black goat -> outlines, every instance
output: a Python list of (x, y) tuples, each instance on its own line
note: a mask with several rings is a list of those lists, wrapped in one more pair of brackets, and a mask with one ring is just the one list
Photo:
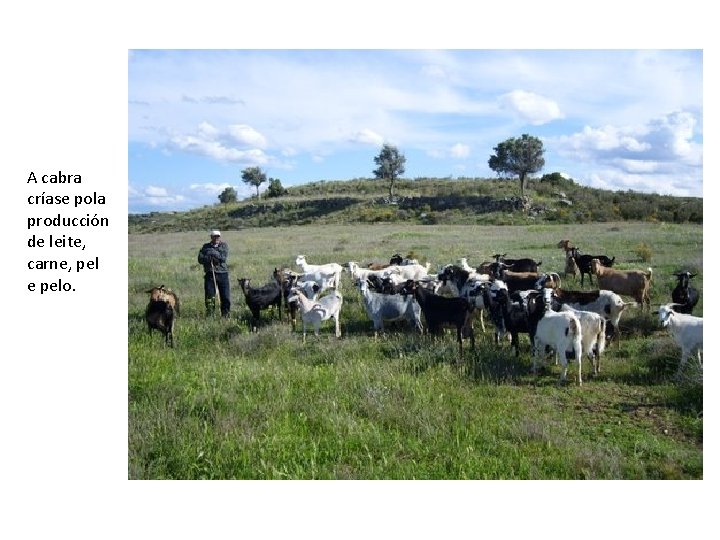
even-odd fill
[(369, 275), (367, 278), (369, 288), (375, 292), (385, 294), (411, 294), (411, 291), (409, 291), (407, 282), (396, 284), (388, 277), (384, 277), (382, 278), (376, 275)]
[(571, 250), (571, 255), (579, 269), (581, 276), (581, 286), (584, 286), (584, 276), (586, 273), (589, 277), (591, 286), (593, 283), (591, 269), (591, 263), (592, 259), (598, 259), (601, 265), (608, 268), (613, 266), (615, 259), (615, 257), (610, 258), (605, 255), (587, 255), (581, 254), (580, 250), (576, 247)]
[(165, 340), (165, 344), (174, 347), (174, 333), (173, 335), (175, 316), (175, 311), (170, 302), (163, 300), (155, 300), (151, 299), (146, 309), (145, 316), (150, 334), (154, 328), (158, 330), (164, 335)]
[(542, 261), (536, 261), (530, 258), (508, 259), (506, 258), (506, 254), (495, 254), (493, 257), (496, 263), (504, 263), (508, 269), (514, 272), (538, 272), (538, 268), (542, 263)]
[(690, 279), (698, 275), (686, 271), (678, 273), (674, 273), (678, 280), (676, 287), (672, 290), (672, 300), (676, 305), (672, 307), (675, 312), (687, 314), (691, 314), (699, 299), (699, 292), (693, 287), (689, 285)]
[(247, 305), (251, 312), (250, 328), (253, 332), (257, 331), (260, 317), (260, 311), (268, 308), (272, 306), (276, 307), (278, 311), (278, 317), (281, 318), (282, 293), (282, 289), (276, 280), (259, 287), (250, 287), (250, 278), (238, 278), (239, 284), (243, 292)]
[(467, 333), (471, 341), (471, 347), (475, 349), (475, 338), (471, 323), (474, 306), (463, 298), (457, 297), (450, 298), (437, 295), (427, 290), (416, 282), (410, 282), (405, 285), (414, 295), (424, 314), (428, 331), (435, 336), (441, 335), (444, 326), (450, 325), (456, 328), (460, 360), (463, 356), (463, 330)]

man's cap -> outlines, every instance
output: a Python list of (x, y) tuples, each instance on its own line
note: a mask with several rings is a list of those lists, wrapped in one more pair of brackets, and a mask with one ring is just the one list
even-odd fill
[(211, 236), (221, 236), (221, 232), (218, 230), (212, 230), (211, 232)]

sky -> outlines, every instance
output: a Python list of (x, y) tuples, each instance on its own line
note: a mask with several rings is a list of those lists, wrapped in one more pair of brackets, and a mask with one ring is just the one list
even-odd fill
[(317, 181), (373, 177), (374, 160), (384, 142), (395, 145), (406, 158), (405, 178), (497, 177), (487, 164), (498, 143), (526, 133), (541, 139), (545, 150), (545, 166), (537, 175), (560, 171), (582, 185), (596, 188), (703, 197), (703, 54), (698, 49), (635, 50), (365, 50), (359, 49), (267, 50), (134, 50), (128, 54), (128, 207), (130, 213), (185, 210), (217, 203), (220, 191), (233, 186), (241, 199), (255, 195), (255, 188), (242, 183), (241, 170), (254, 165), (286, 187)]

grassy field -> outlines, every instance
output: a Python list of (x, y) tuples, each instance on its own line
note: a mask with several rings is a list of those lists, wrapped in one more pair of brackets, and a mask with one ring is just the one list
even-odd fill
[[(669, 303), (676, 270), (700, 271), (693, 284), (702, 292), (702, 226), (623, 222), (519, 227), (376, 225), (333, 225), (251, 229), (223, 233), (230, 247), (233, 318), (205, 320), (201, 268), (195, 260), (208, 232), (130, 234), (128, 266), (128, 477), (135, 479), (464, 479), (703, 479), (703, 391), (701, 370), (693, 363), (678, 381), (674, 379), (680, 353), (652, 316), (634, 309), (622, 319), (623, 341), (608, 348), (599, 377), (591, 376), (588, 362), (583, 362), (584, 384), (558, 385), (559, 367), (548, 363), (538, 377), (532, 377), (528, 336), (521, 336), (521, 356), (516, 360), (507, 343), (498, 348), (492, 343), (490, 326), (485, 334), (478, 333), (477, 348), (458, 366), (457, 347), (450, 333), (438, 343), (401, 326), (374, 342), (371, 324), (346, 273), (342, 286), (345, 302), (341, 318), (343, 337), (337, 341), (329, 325), (303, 345), (300, 332), (264, 313), (261, 331), (251, 335), (247, 322), (249, 315), (236, 280), (248, 276), (256, 286), (268, 281), (274, 266), (293, 266), (296, 255), (305, 254), (310, 263), (386, 260), (394, 253), (412, 254), (433, 264), (431, 270), (465, 256), (475, 266), (497, 252), (541, 259), (543, 271), (563, 271), (563, 252), (555, 247), (560, 238), (569, 238), (588, 252), (616, 256), (616, 268), (653, 268), (652, 303)], [(149, 287), (162, 284), (174, 289), (182, 298), (174, 349), (165, 348), (159, 334), (149, 335), (143, 317)], [(576, 364), (571, 364), (569, 378), (576, 377)], [(695, 314), (702, 316), (702, 299)]]

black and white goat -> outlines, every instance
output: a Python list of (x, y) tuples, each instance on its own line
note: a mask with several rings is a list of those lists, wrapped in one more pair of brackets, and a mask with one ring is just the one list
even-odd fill
[(496, 327), (495, 340), (497, 344), (507, 332), (511, 337), (511, 347), (515, 349), (515, 354), (519, 357), (519, 333), (528, 334), (532, 345), (537, 319), (533, 319), (537, 312), (540, 293), (534, 290), (510, 293), (502, 281), (498, 280), (490, 285), (486, 297), (486, 301), (489, 305), (490, 317)]
[(631, 302), (626, 303), (618, 294), (608, 290), (578, 291), (568, 290), (560, 288), (555, 288), (553, 294), (553, 301), (557, 303), (556, 309), (559, 309), (564, 303), (576, 309), (596, 313), (606, 319), (606, 337), (613, 337), (616, 333), (618, 337), (618, 345), (620, 335), (619, 324), (620, 318), (627, 308), (636, 305)]
[(566, 381), (568, 367), (567, 350), (573, 350), (578, 366), (578, 384), (582, 386), (582, 330), (581, 323), (573, 312), (566, 311), (556, 312), (550, 309), (552, 290), (545, 290), (541, 302), (545, 308), (541, 317), (538, 321), (535, 330), (533, 342), (534, 353), (533, 358), (533, 373), (537, 373), (537, 362), (545, 353), (546, 345), (555, 351), (556, 363), (559, 358), (562, 365), (561, 380)]

